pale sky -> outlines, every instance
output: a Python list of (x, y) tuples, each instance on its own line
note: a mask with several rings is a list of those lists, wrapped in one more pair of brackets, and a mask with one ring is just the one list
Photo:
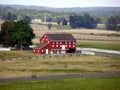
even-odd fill
[(107, 6), (120, 7), (120, 0), (0, 0), (0, 4), (12, 4), (27, 5), (33, 5), (42, 6), (55, 7), (59, 8), (70, 7), (86, 7), (101, 6)]

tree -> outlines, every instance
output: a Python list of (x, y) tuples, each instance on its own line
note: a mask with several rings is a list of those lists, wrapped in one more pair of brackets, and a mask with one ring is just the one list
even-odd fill
[(88, 14), (83, 15), (85, 16), (76, 16), (78, 15), (69, 16), (69, 22), (71, 27), (74, 28), (82, 28), (80, 27), (91, 29), (96, 27), (97, 23), (95, 19), (89, 16), (91, 15)]
[(3, 15), (2, 19), (10, 21), (15, 20), (17, 20), (17, 16), (14, 14), (10, 12), (9, 12), (5, 15)]
[(107, 30), (113, 30), (120, 31), (120, 16), (115, 16), (108, 18), (108, 19), (106, 23), (106, 26)]
[(6, 21), (1, 25), (0, 38), (0, 44), (1, 44), (5, 47), (13, 46), (13, 41), (11, 35), (12, 37), (12, 32), (13, 31), (9, 30), (9, 26), (14, 22), (10, 21), (12, 22)]
[(63, 18), (57, 17), (57, 24), (60, 25), (63, 20)]
[(51, 29), (52, 25), (50, 22), (48, 25), (48, 29)]
[(67, 25), (67, 21), (68, 20), (64, 19), (63, 18), (62, 25)]
[(1, 44), (6, 47), (10, 47), (17, 46), (18, 49), (22, 49), (22, 47), (27, 48), (28, 48), (28, 46), (32, 44), (32, 40), (35, 36), (35, 33), (34, 35), (32, 28), (28, 25), (29, 24), (25, 22), (21, 20), (22, 21), (14, 22), (6, 22), (2, 24), (0, 34), (0, 40), (1, 40), (0, 44)]
[(21, 19), (24, 21), (28, 23), (32, 22), (31, 21), (31, 18), (29, 16), (25, 16)]

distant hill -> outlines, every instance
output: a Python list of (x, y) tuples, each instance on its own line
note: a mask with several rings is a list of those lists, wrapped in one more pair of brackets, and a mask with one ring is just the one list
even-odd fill
[(72, 8), (53, 8), (49, 7), (39, 6), (29, 5), (31, 6), (23, 5), (16, 5), (4, 4), (0, 4), (0, 6), (11, 7), (11, 8), (20, 9), (31, 9), (40, 10), (44, 10), (58, 12), (72, 12), (76, 13), (85, 12), (120, 12), (120, 7), (90, 7), (82, 8), (78, 7)]
[(44, 16), (46, 12), (46, 15), (47, 19), (52, 19), (52, 21), (56, 21), (58, 19), (56, 18), (62, 17), (69, 18), (70, 15), (75, 15), (73, 14), (82, 15), (86, 13), (91, 14), (89, 15), (95, 18), (100, 18), (102, 22), (100, 23), (105, 23), (107, 19), (108, 18), (112, 16), (119, 16), (120, 14), (120, 7), (90, 7), (82, 8), (78, 7), (72, 8), (54, 8), (48, 7), (38, 6), (34, 6), (18, 5), (14, 5), (4, 4), (0, 4), (0, 19), (4, 17), (9, 12), (13, 13), (17, 15), (18, 19), (20, 19), (26, 15), (28, 15), (32, 18), (39, 18), (43, 20), (44, 20)]

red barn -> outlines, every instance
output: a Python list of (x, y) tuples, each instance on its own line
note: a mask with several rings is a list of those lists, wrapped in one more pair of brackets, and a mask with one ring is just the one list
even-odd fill
[(70, 53), (74, 53), (76, 50), (76, 41), (72, 35), (70, 34), (44, 34), (40, 40), (39, 39), (40, 43), (37, 47), (33, 48), (33, 53), (40, 54), (58, 54), (63, 53), (61, 54)]

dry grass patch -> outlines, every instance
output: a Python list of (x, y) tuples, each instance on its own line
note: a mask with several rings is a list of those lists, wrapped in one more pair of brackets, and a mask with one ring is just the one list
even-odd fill
[(73, 73), (90, 72), (120, 72), (120, 58), (110, 58), (106, 57), (90, 56), (82, 56), (78, 57), (73, 57), (57, 58), (47, 58), (43, 59), (29, 60), (23, 60), (19, 61), (15, 60), (11, 61), (0, 61), (0, 78), (16, 77), (25, 76), (37, 75), (38, 76), (48, 75), (55, 74), (62, 74)]
[(24, 51), (20, 51), (14, 50), (16, 51), (1, 51), (0, 54), (0, 58), (8, 58), (8, 59), (12, 58), (25, 57), (36, 56), (36, 54), (33, 54), (32, 50)]

